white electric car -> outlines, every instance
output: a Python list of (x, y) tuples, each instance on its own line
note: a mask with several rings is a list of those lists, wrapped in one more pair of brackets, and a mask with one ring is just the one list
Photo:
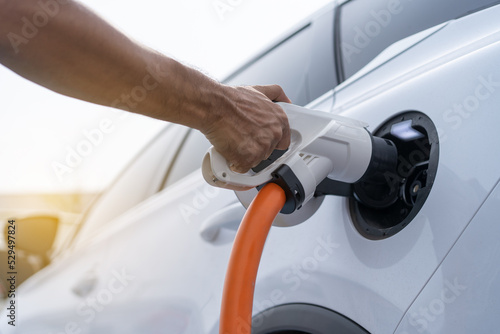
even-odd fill
[[(308, 107), (362, 120), (374, 135), (392, 140), (398, 148), (398, 171), (380, 187), (355, 183), (352, 197), (326, 195), (313, 217), (294, 227), (273, 227), (267, 241), (256, 282), (253, 333), (495, 333), (500, 306), (499, 247), (500, 228), (495, 208), (500, 205), (498, 135), (500, 95), (500, 8), (490, 1), (480, 5), (478, 1), (372, 1), (354, 0), (335, 3), (321, 11), (293, 34), (230, 78), (229, 83), (252, 83), (252, 73), (274, 66), (297, 66), (295, 71), (275, 69), (285, 90), (296, 91), (294, 103), (308, 103)], [(8, 325), (10, 311), (3, 307), (1, 333), (218, 333), (218, 320), (224, 275), (234, 236), (244, 210), (234, 192), (208, 186), (197, 169), (208, 145), (200, 134), (171, 124), (137, 158), (95, 206), (75, 238), (71, 249), (24, 283), (16, 292), (17, 327)], [(154, 193), (153, 189), (164, 189), (118, 217), (110, 206), (132, 205)], [(166, 142), (178, 149), (164, 154)], [(325, 54), (314, 51), (315, 42), (323, 47)], [(412, 30), (393, 29), (406, 22)], [(125, 194), (131, 196), (127, 203), (117, 201)], [(393, 131), (400, 124), (407, 124), (405, 131)], [(291, 57), (287, 47), (298, 51)], [(319, 33), (322, 23), (328, 33)], [(387, 45), (377, 42), (378, 38), (387, 40)], [(438, 15), (445, 9), (448, 17)]]

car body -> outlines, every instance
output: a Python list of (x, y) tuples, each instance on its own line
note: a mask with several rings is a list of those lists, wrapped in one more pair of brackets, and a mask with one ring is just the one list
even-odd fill
[[(385, 122), (408, 111), (419, 112), (429, 117), (437, 130), (439, 151), (437, 171), (430, 193), (420, 209), (407, 225), (392, 236), (375, 240), (362, 234), (355, 225), (350, 198), (327, 196), (315, 214), (307, 222), (291, 227), (273, 227), (266, 244), (256, 284), (254, 308), (254, 330), (261, 333), (293, 331), (311, 333), (343, 331), (350, 333), (450, 333), (495, 332), (499, 305), (498, 272), (500, 253), (496, 240), (500, 234), (494, 209), (500, 204), (499, 171), (500, 160), (495, 152), (500, 142), (496, 128), (500, 98), (500, 70), (496, 64), (500, 50), (500, 6), (493, 6), (416, 33), (391, 45), (334, 90), (327, 89), (331, 79), (320, 89), (304, 97), (309, 107), (365, 121), (373, 132), (380, 130)], [(20, 319), (15, 333), (156, 333), (216, 333), (225, 269), (236, 230), (244, 210), (233, 192), (211, 187), (204, 182), (199, 169), (185, 176), (201, 157), (188, 147), (205, 151), (200, 139), (189, 140), (187, 129), (174, 153), (175, 157), (157, 156), (155, 143), (169, 142), (167, 131), (160, 135), (124, 173), (100, 203), (102, 212), (122, 193), (138, 193), (128, 206), (143, 202), (124, 214), (101, 225), (85, 224), (75, 238), (72, 252), (59, 258), (20, 287), (18, 293)], [(297, 91), (311, 91), (316, 78), (311, 74)], [(167, 174), (151, 172), (143, 177), (145, 167), (170, 170)], [(333, 5), (316, 17), (334, 17), (336, 12)], [(308, 314), (318, 321), (297, 323), (301, 314)], [(95, 220), (105, 215), (94, 210)], [(336, 70), (333, 64), (326, 78)], [(10, 327), (3, 322), (2, 333)], [(259, 66), (258, 60), (246, 67)], [(163, 160), (154, 166), (149, 162)]]

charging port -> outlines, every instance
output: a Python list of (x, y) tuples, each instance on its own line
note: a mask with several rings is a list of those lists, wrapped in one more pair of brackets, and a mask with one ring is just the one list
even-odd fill
[(396, 146), (398, 154), (396, 169), (385, 171), (382, 178), (375, 182), (362, 180), (356, 183), (353, 188), (354, 197), (349, 199), (350, 213), (354, 224), (359, 233), (369, 239), (384, 239), (397, 233), (409, 224), (421, 209), (427, 198), (434, 182), (438, 166), (439, 146), (437, 131), (431, 119), (421, 112), (409, 111), (392, 118), (379, 127), (373, 134), (377, 137), (390, 140)]

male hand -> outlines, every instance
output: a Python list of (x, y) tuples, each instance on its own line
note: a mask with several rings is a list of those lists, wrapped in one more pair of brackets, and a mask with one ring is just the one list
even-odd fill
[(220, 154), (222, 154), (235, 172), (244, 173), (270, 156), (274, 149), (287, 149), (290, 144), (290, 130), (286, 114), (281, 107), (273, 102), (283, 102), (292, 103), (279, 85), (267, 85), (265, 86), (246, 86), (234, 87), (226, 86), (226, 100), (215, 118), (202, 131)]
[[(180, 124), (200, 130), (232, 165), (234, 171), (245, 172), (269, 156), (275, 148), (286, 149), (290, 141), (290, 132), (287, 117), (283, 110), (271, 101), (291, 102), (278, 85), (245, 87), (233, 87), (222, 85), (200, 72), (133, 41), (79, 2), (72, 0), (59, 1), (58, 14), (50, 19), (29, 43), (20, 43), (16, 50), (7, 36), (9, 32), (20, 33), (22, 19), (36, 14), (40, 9), (40, 0), (7, 1), (0, 0), (0, 62), (24, 77), (62, 94), (94, 103), (119, 108), (162, 120)], [(147, 94), (138, 101), (122, 100), (137, 88), (147, 88)]]

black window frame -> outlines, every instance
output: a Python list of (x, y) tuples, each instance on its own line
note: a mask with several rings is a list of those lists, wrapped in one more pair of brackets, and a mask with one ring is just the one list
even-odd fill
[[(344, 6), (354, 1), (360, 1), (358, 0), (348, 0), (339, 5), (335, 10), (333, 27), (334, 31), (333, 35), (334, 39), (333, 43), (335, 60), (336, 78), (339, 85), (350, 77), (346, 77), (345, 72), (344, 59), (342, 55), (342, 50), (341, 46), (342, 40), (342, 31), (341, 27), (342, 13)], [(458, 19), (500, 4), (500, 0), (498, 0), (486, 5), (480, 6), (468, 11), (463, 14), (458, 16), (439, 23), (437, 25), (448, 21), (454, 19)], [(394, 40), (391, 45), (395, 43), (400, 40)], [(369, 63), (365, 63), (358, 71), (362, 68)], [(371, 62), (376, 56), (370, 60)], [(406, 36), (408, 37), (412, 35)]]

